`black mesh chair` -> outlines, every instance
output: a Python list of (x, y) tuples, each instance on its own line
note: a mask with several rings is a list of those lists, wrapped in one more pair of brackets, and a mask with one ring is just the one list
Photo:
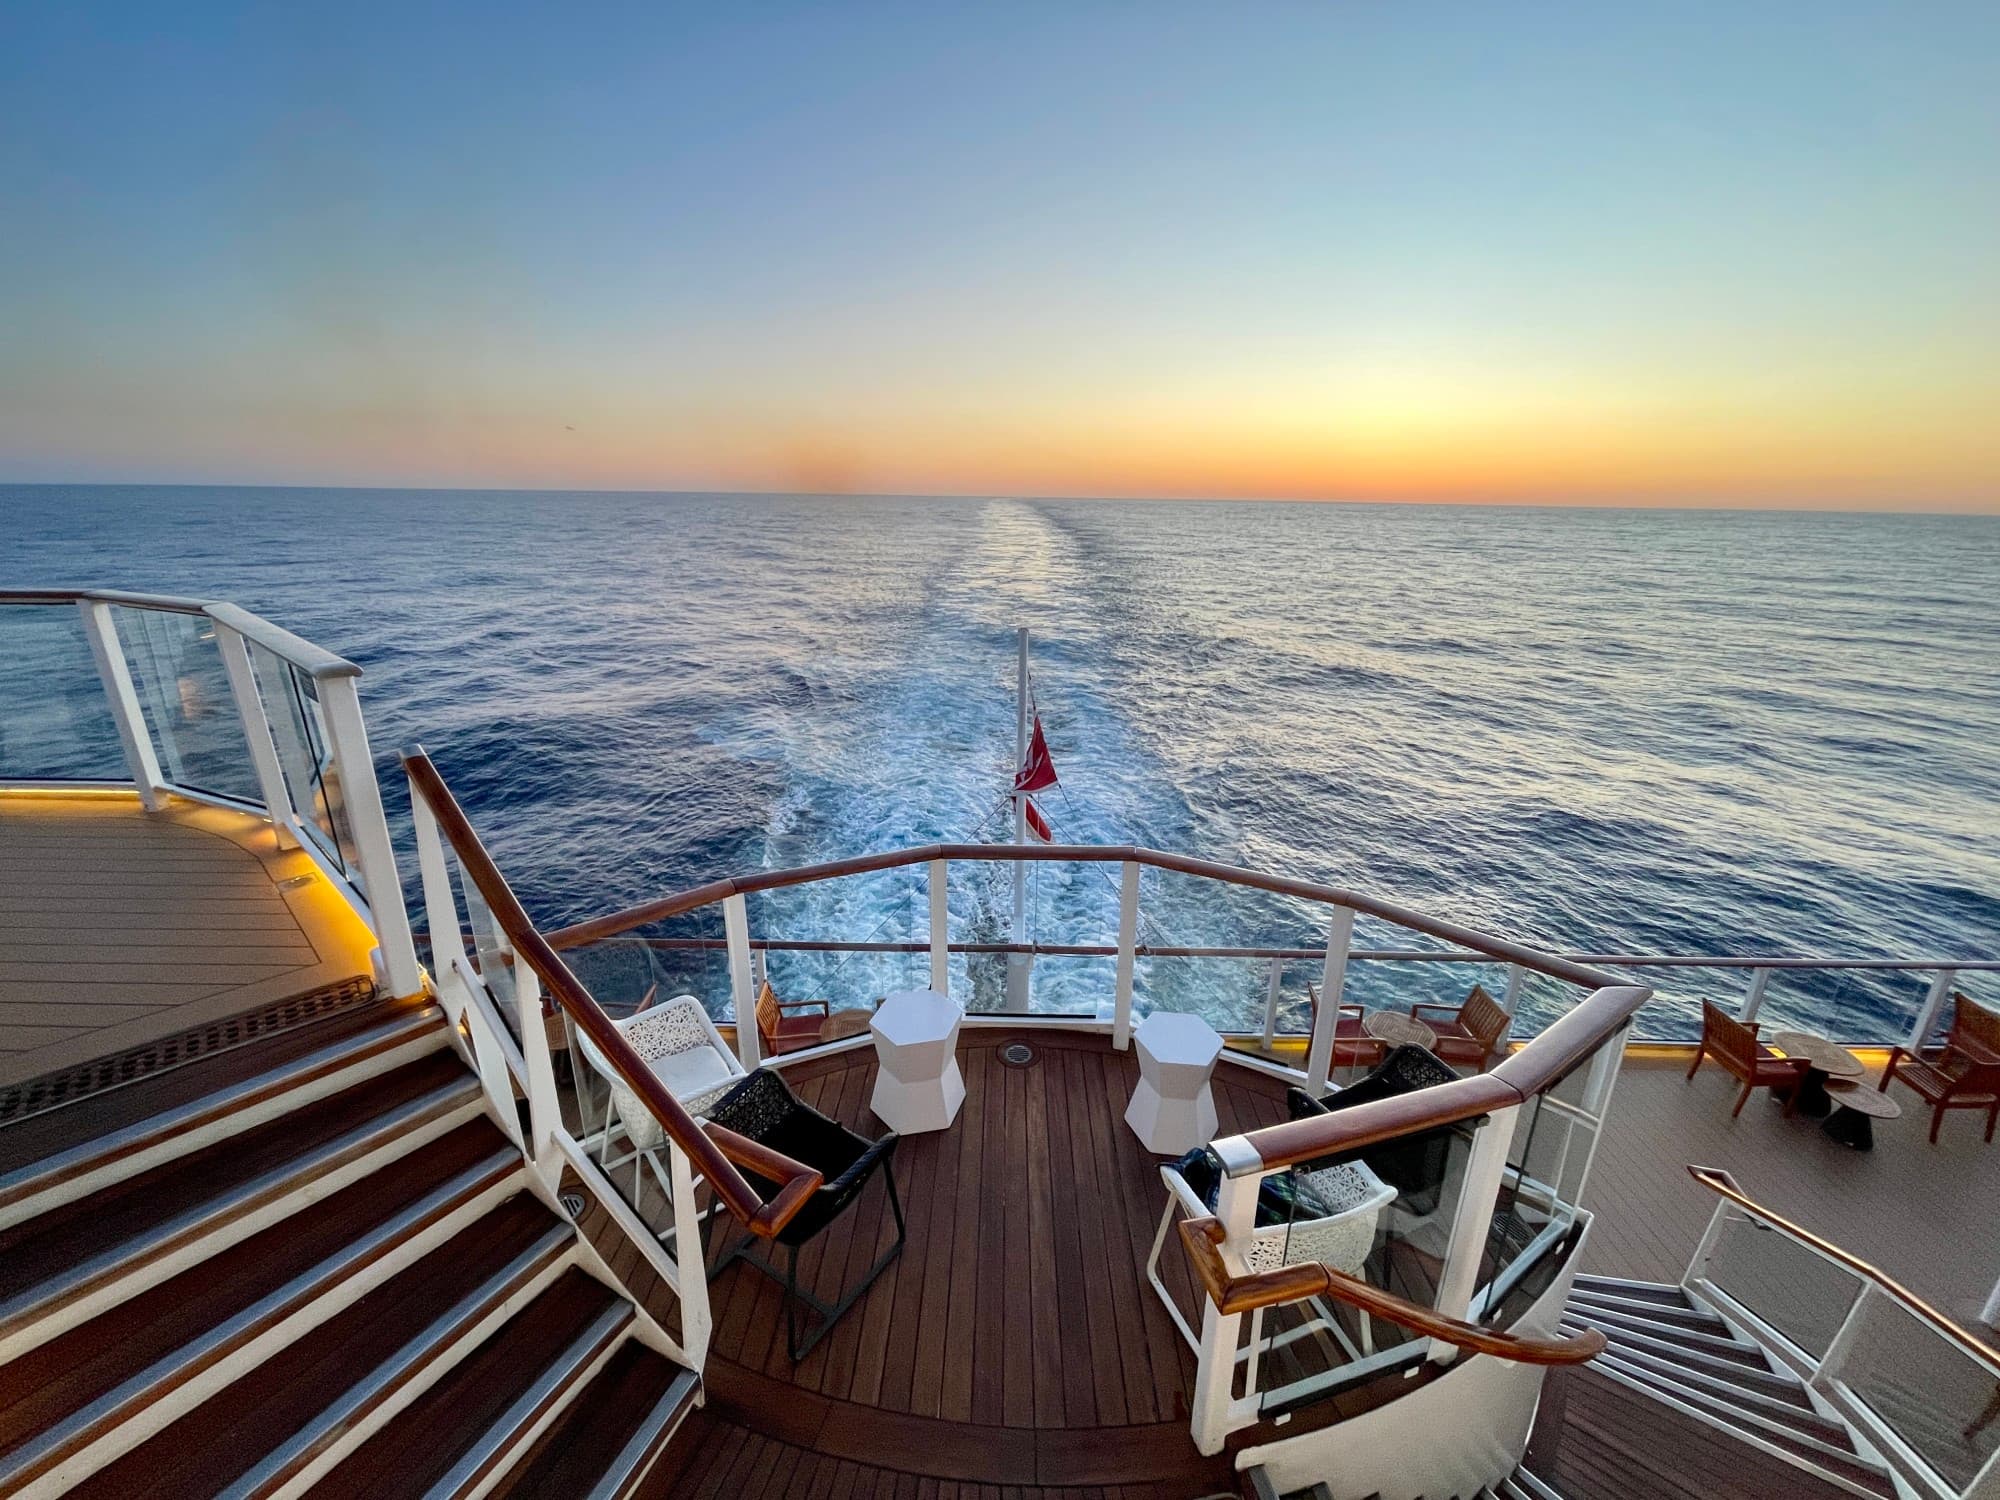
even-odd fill
[[(1372, 1072), (1345, 1088), (1316, 1100), (1300, 1088), (1288, 1088), (1286, 1098), (1291, 1119), (1307, 1118), (1413, 1092), (1434, 1085), (1456, 1081), (1459, 1075), (1437, 1056), (1419, 1045), (1401, 1045), (1393, 1049)], [(1451, 1139), (1460, 1127), (1442, 1126), (1364, 1149), (1358, 1155), (1383, 1182), (1398, 1189), (1404, 1210), (1420, 1216), (1435, 1211), (1448, 1166)], [(1302, 1170), (1312, 1171), (1333, 1163), (1336, 1157), (1303, 1165)]]
[[(711, 1271), (710, 1280), (739, 1258), (785, 1286), (788, 1349), (794, 1362), (802, 1360), (861, 1296), (904, 1247), (905, 1226), (890, 1161), (898, 1137), (891, 1131), (872, 1143), (799, 1100), (777, 1072), (759, 1068), (740, 1081), (707, 1112), (710, 1122), (753, 1140), (820, 1172), (825, 1180), (772, 1241), (784, 1249), (782, 1269), (754, 1250), (755, 1236), (745, 1234)], [(878, 1166), (883, 1175), (896, 1226), (896, 1240), (837, 1303), (827, 1304), (798, 1287), (797, 1268), (799, 1248), (820, 1234), (854, 1203)], [(780, 1184), (744, 1166), (743, 1175), (766, 1199), (777, 1194)], [(798, 1308), (801, 1303), (819, 1316), (819, 1325), (800, 1341)]]

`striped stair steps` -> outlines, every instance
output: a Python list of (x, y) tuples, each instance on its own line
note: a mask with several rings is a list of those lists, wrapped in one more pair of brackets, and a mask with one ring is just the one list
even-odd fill
[(535, 1195), (520, 1149), (497, 1127), (435, 1008), (385, 1007), (380, 1018), (273, 1045), (266, 1069), (248, 1048), (202, 1093), (197, 1072), (121, 1102), (95, 1098), (81, 1129), (37, 1115), (32, 1138), (0, 1135), (0, 1341), (0, 1496), (292, 1496), (314, 1491), (380, 1496), (569, 1495), (611, 1498), (634, 1492), (698, 1397), (698, 1377), (639, 1341), (634, 1305), (590, 1272), (575, 1226)]

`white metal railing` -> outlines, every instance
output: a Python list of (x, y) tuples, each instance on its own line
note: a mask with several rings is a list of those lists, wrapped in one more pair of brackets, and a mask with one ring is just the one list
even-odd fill
[(1681, 1283), (1690, 1294), (1722, 1311), (1795, 1371), (1879, 1453), (1903, 1482), (1922, 1495), (1959, 1500), (2000, 1495), (2000, 1353), (1878, 1270), (1752, 1201), (1725, 1171), (1692, 1167), (1693, 1174), (1720, 1197)]
[[(521, 1149), (529, 1164), (539, 1197), (558, 1206), (567, 1175), (580, 1180), (678, 1301), (679, 1336), (662, 1325), (640, 1299), (634, 1298), (641, 1340), (697, 1372), (703, 1369), (712, 1329), (693, 1170), (685, 1154), (669, 1135), (656, 1149), (665, 1164), (663, 1201), (650, 1201), (638, 1172), (628, 1194), (603, 1167), (601, 1146), (618, 1125), (610, 1112), (593, 1133), (585, 1112), (586, 1083), (574, 1044), (567, 1052), (580, 1117), (574, 1132), (565, 1118), (539, 983), (531, 965), (520, 961), (445, 839), (423, 789), (411, 784), (411, 803), (423, 904), (431, 936), (433, 984), (466, 1058), (480, 1079), (491, 1112)], [(461, 942), (461, 892), (475, 943), (471, 952)], [(606, 1265), (602, 1272), (618, 1285), (625, 1282)], [(581, 1234), (582, 1253), (599, 1254)]]
[[(62, 667), (7, 639), (7, 625), (75, 619), (126, 774), (123, 778), (96, 776), (60, 761), (89, 762), (93, 727), (58, 726), (44, 736), (56, 743), (0, 753), (0, 787), (129, 786), (148, 811), (159, 811), (168, 795), (254, 812), (268, 819), (281, 846), (308, 853), (379, 941), (381, 980), (397, 996), (419, 993), (422, 984), (356, 686), (361, 668), (233, 604), (109, 590), (0, 589), (0, 647), (22, 698), (73, 691), (77, 685), (48, 682)], [(41, 757), (28, 767), (8, 762), (17, 752)]]

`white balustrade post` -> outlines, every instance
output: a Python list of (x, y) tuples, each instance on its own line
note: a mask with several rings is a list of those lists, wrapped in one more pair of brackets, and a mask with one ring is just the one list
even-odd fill
[(948, 995), (949, 964), (948, 862), (942, 859), (929, 861), (928, 868), (929, 946), (930, 950), (930, 988), (934, 993)]
[[(1243, 1314), (1223, 1314), (1204, 1290), (1200, 1293), (1203, 1311), (1194, 1389), (1191, 1400), (1191, 1435), (1198, 1451), (1209, 1457), (1221, 1452), (1232, 1426), (1233, 1387)], [(1253, 1226), (1261, 1175), (1253, 1170), (1238, 1176), (1224, 1175), (1219, 1189), (1216, 1213), (1227, 1233), (1222, 1250), (1226, 1259), (1247, 1241)], [(1235, 1141), (1216, 1142), (1217, 1152), (1227, 1164)]]
[(1279, 1009), (1285, 963), (1282, 958), (1272, 958), (1270, 964), (1264, 1013), (1261, 1051), (1268, 1056), (1274, 1054)]
[(756, 995), (752, 988), (746, 902), (742, 894), (732, 894), (724, 899), (723, 908), (729, 970), (736, 1025), (738, 1055), (746, 1069), (755, 1070), (761, 1063), (761, 1045), (756, 1020)]
[[(1491, 1231), (1494, 1210), (1503, 1181), (1520, 1105), (1495, 1110), (1474, 1138), (1452, 1223), (1434, 1307), (1443, 1316), (1464, 1321), (1469, 1315), (1483, 1252)], [(1447, 1341), (1433, 1337), (1428, 1353), (1434, 1363), (1449, 1364), (1460, 1351)]]
[(528, 1154), (551, 1192), (559, 1186), (565, 1158), (555, 1139), (563, 1127), (546, 1020), (543, 1016), (539, 981), (533, 970), (516, 956), (513, 969), (519, 1033), (525, 1067), (529, 1115)]
[(1906, 1045), (1907, 1050), (1916, 1054), (1928, 1043), (1937, 1026), (1944, 1007), (1949, 998), (1956, 973), (1954, 969), (1946, 968), (1939, 970), (1921, 1006)]
[(1756, 1020), (1761, 1010), (1772, 971), (1768, 967), (1753, 968), (1747, 992), (1738, 1012), (1738, 1019), (1746, 1024)]
[(349, 831), (354, 841), (371, 922), (382, 955), (385, 985), (395, 997), (419, 994), (422, 986), (397, 866), (353, 676), (335, 675), (318, 680), (317, 687)]
[(702, 1372), (712, 1329), (703, 1244), (703, 1225), (697, 1215), (691, 1169), (685, 1153), (670, 1138), (665, 1145), (669, 1155), (675, 1232), (674, 1253), (677, 1276), (676, 1288), (681, 1304), (681, 1343), (693, 1369)]
[(242, 636), (234, 629), (219, 622), (212, 622), (219, 650), (259, 787), (281, 850), (297, 847), (298, 841), (290, 826), (295, 815), (278, 758), (271, 728), (257, 686), (255, 672)]
[(1331, 917), (1318, 1006), (1314, 1013), (1306, 1066), (1306, 1090), (1316, 1096), (1325, 1089), (1330, 1068), (1355, 914), (1351, 908), (1335, 907)]
[(454, 972), (455, 961), (464, 958), (459, 911), (440, 832), (435, 816), (422, 792), (411, 785), (411, 807), (425, 917), (431, 951), (433, 977), (441, 987), (444, 975)]
[(143, 807), (150, 812), (164, 807), (165, 783), (109, 605), (98, 600), (80, 599), (78, 606), (97, 671), (119, 736), (125, 762)]
[(2000, 1328), (2000, 1280), (1997, 1280), (1993, 1289), (1983, 1306), (1980, 1316), (1981, 1321), (1991, 1328)]
[(1125, 861), (1122, 867), (1118, 945), (1115, 976), (1113, 1031), (1113, 1045), (1116, 1050), (1127, 1050), (1130, 1041), (1136, 943), (1139, 909), (1140, 867), (1136, 861)]

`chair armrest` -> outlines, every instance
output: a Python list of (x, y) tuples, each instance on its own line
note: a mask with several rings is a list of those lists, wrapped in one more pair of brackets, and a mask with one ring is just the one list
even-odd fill
[(781, 1011), (817, 1009), (822, 1016), (830, 1015), (830, 1003), (824, 999), (789, 1000), (780, 1000), (776, 1002)]
[(1428, 1010), (1446, 1014), (1456, 1020), (1462, 1012), (1462, 1006), (1458, 1005), (1434, 1002), (1416, 1002), (1409, 1007), (1409, 1015), (1414, 1019), (1420, 1019), (1418, 1012)]
[(1947, 1044), (1947, 1052), (1957, 1052), (1976, 1064), (1984, 1066), (2000, 1065), (2000, 1055), (1975, 1039), (1968, 1037), (1961, 1037)]
[(880, 1163), (893, 1153), (899, 1137), (893, 1130), (880, 1137), (838, 1177), (825, 1183), (821, 1191), (836, 1194), (846, 1192), (860, 1183)]

